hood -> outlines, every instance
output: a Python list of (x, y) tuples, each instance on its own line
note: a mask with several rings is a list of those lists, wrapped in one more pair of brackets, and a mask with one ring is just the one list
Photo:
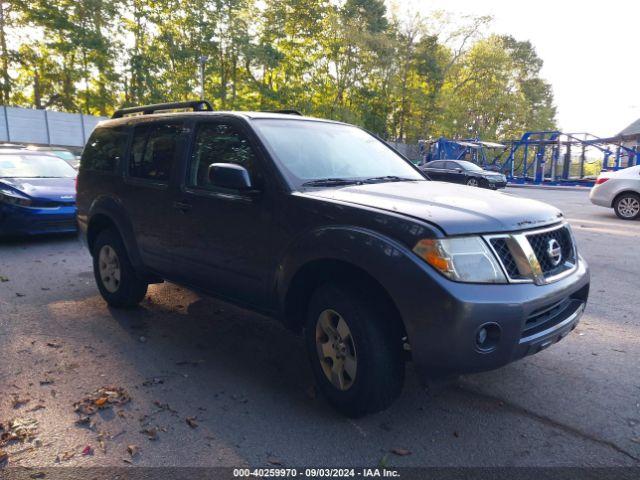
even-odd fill
[(302, 195), (323, 198), (376, 208), (413, 217), (437, 225), (448, 235), (501, 232), (527, 229), (555, 223), (561, 220), (563, 215), (558, 209), (545, 203), (490, 190), (442, 182), (429, 181), (427, 182), (392, 182), (335, 188), (304, 192)]
[(43, 200), (67, 203), (68, 202), (74, 202), (76, 198), (75, 185), (75, 178), (0, 178), (0, 186), (7, 186), (14, 190), (35, 200)]

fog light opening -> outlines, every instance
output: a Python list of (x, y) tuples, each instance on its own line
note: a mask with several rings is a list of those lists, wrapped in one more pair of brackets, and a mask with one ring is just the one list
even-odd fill
[(499, 325), (495, 323), (488, 323), (480, 326), (477, 330), (475, 340), (477, 349), (484, 353), (490, 352), (496, 349), (500, 338), (501, 332)]

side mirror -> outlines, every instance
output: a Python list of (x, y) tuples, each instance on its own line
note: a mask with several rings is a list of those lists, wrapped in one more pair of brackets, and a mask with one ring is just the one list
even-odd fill
[(462, 173), (463, 171), (463, 169), (461, 168), (457, 168), (456, 171), (458, 173)]
[(210, 183), (219, 187), (237, 190), (252, 190), (252, 185), (248, 171), (243, 167), (239, 165), (226, 163), (214, 163), (209, 166), (208, 175)]

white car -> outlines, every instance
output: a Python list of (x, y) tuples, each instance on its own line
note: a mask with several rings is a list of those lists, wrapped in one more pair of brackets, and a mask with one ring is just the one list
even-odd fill
[(590, 199), (593, 204), (610, 208), (613, 208), (617, 216), (622, 219), (629, 220), (640, 218), (640, 165), (613, 172), (602, 172), (596, 182), (590, 193)]

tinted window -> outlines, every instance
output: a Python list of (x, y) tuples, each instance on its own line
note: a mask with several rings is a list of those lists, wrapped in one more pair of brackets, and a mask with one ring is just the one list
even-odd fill
[(179, 153), (180, 139), (182, 129), (181, 125), (162, 125), (160, 126), (149, 126), (137, 127), (134, 132), (133, 142), (129, 164), (129, 175), (132, 177), (157, 181), (158, 182), (167, 183), (170, 177), (171, 169)]
[(444, 168), (450, 170), (455, 170), (460, 168), (460, 167), (456, 162), (448, 161), (447, 161)]
[(124, 154), (127, 142), (128, 135), (125, 129), (105, 128), (97, 128), (92, 134), (84, 149), (81, 161), (81, 168), (88, 170), (110, 172), (114, 172)]
[(428, 169), (429, 168), (433, 168), (438, 169), (443, 168), (443, 163), (445, 162), (437, 161), (433, 161), (427, 164)]
[(257, 178), (255, 155), (246, 136), (238, 129), (232, 125), (221, 123), (202, 123), (197, 129), (189, 173), (188, 185), (198, 187), (215, 190), (221, 188), (210, 184), (208, 174), (209, 166), (214, 163), (229, 163), (239, 165), (247, 169), (251, 178), (255, 182)]
[(458, 161), (459, 165), (466, 170), (467, 170), (480, 172), (484, 170), (479, 166), (478, 165), (468, 161)]

